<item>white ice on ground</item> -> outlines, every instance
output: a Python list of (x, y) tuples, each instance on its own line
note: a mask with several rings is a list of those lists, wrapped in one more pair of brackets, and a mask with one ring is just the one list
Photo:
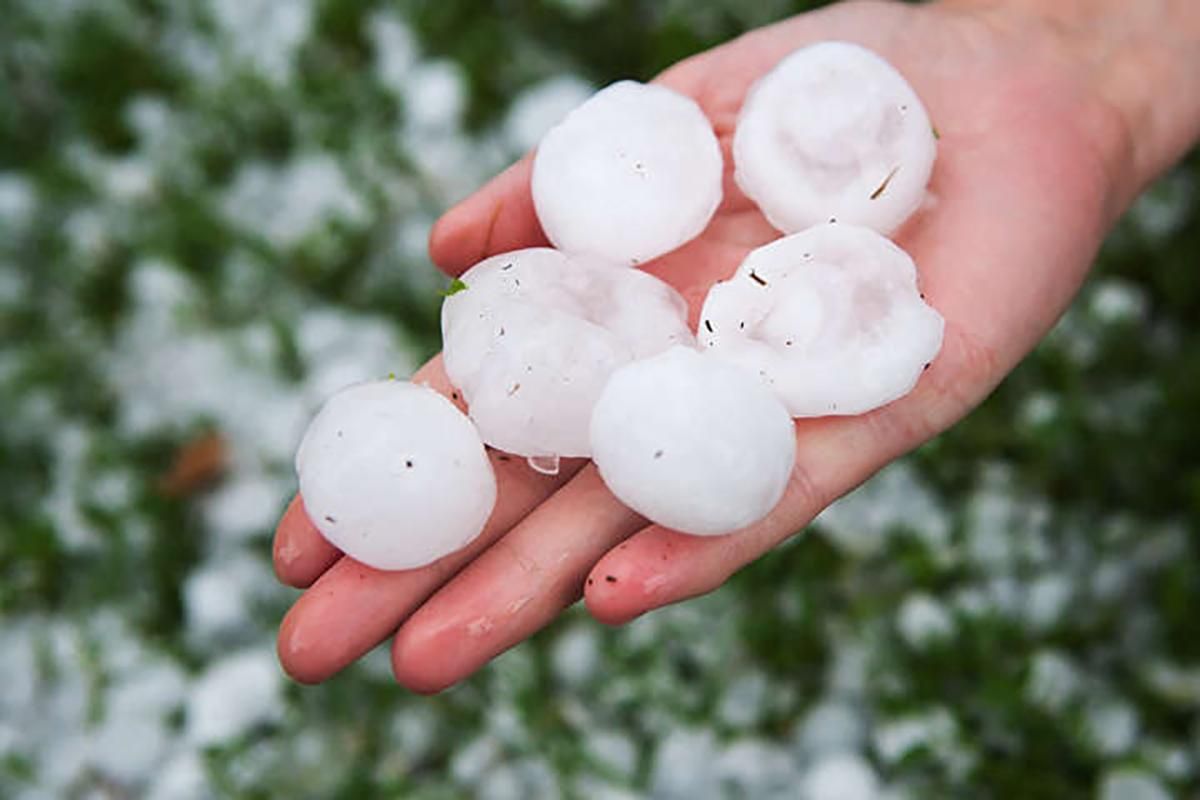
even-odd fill
[(860, 46), (842, 42), (822, 42), (794, 51), (751, 87), (739, 116), (733, 144), (736, 182), (777, 229), (789, 234), (828, 220), (861, 225), (886, 234), (898, 228), (921, 204), (936, 155), (935, 135), (924, 106), (902, 75), (876, 54)]
[(597, 763), (602, 770), (613, 772), (621, 778), (627, 780), (633, 778), (637, 767), (638, 749), (633, 739), (619, 730), (589, 730), (583, 740), (584, 751), (590, 759)]
[(1074, 583), (1069, 575), (1055, 572), (1041, 575), (1034, 579), (1028, 586), (1024, 604), (1024, 617), (1031, 630), (1038, 631), (1046, 631), (1052, 628), (1064, 617), (1075, 592)]
[(183, 585), (183, 598), (187, 624), (186, 635), (193, 644), (203, 648), (245, 632), (249, 626), (250, 612), (256, 603), (262, 601), (272, 589), (273, 576), (269, 567), (255, 555), (244, 551), (209, 561), (190, 573)]
[(1144, 322), (1150, 313), (1150, 300), (1145, 289), (1132, 281), (1114, 277), (1105, 277), (1096, 281), (1091, 287), (1088, 296), (1088, 305), (1090, 313), (1099, 321), (1107, 325), (1126, 324), (1136, 324)]
[(102, 611), (73, 623), (37, 616), (11, 615), (0, 635), (0, 757), (28, 758), (38, 792), (16, 796), (55, 797), (68, 795), (83, 775), (95, 775), (134, 794), (175, 750), (179, 739), (170, 727), (170, 717), (185, 701), (186, 676), (172, 661), (146, 648), (127, 624), (112, 611)]
[(550, 241), (566, 252), (592, 255), (617, 263), (637, 265), (673, 250), (700, 234), (716, 211), (722, 196), (723, 155), (710, 122), (694, 100), (662, 86), (622, 81), (602, 89), (568, 115), (541, 140), (534, 159), (531, 188), (538, 219)]
[(916, 749), (924, 748), (935, 754), (943, 753), (957, 746), (959, 731), (954, 717), (947, 709), (939, 707), (930, 707), (922, 711), (895, 718), (877, 721), (872, 732), (874, 750), (884, 765), (894, 765)]
[(214, 661), (191, 687), (187, 702), (185, 736), (192, 744), (202, 747), (226, 743), (250, 731), (257, 726), (277, 721), (283, 712), (282, 677), (273, 649), (267, 645), (241, 650)]
[(374, 71), (379, 82), (398, 96), (402, 96), (409, 81), (411, 72), (417, 58), (419, 49), (411, 30), (403, 20), (392, 12), (377, 11), (367, 19), (367, 35), (371, 42), (374, 59)]
[(1059, 713), (1078, 697), (1084, 687), (1084, 679), (1079, 669), (1067, 653), (1052, 649), (1044, 649), (1036, 652), (1030, 660), (1024, 693), (1026, 700), (1046, 710)]
[(224, 41), (228, 43), (229, 55), (234, 61), (251, 65), (264, 76), (280, 84), (289, 78), (296, 51), (310, 33), (313, 19), (313, 3), (309, 0), (209, 0), (209, 5), (219, 29), (225, 34)]
[(880, 792), (879, 781), (873, 768), (865, 759), (855, 753), (838, 753), (819, 759), (805, 774), (801, 783), (801, 796), (806, 800), (876, 800)]
[(1135, 767), (1117, 767), (1106, 772), (1102, 777), (1098, 791), (1097, 800), (1171, 800), (1171, 795), (1156, 776)]
[(600, 644), (596, 631), (591, 626), (576, 626), (566, 631), (555, 641), (551, 653), (551, 661), (555, 676), (566, 685), (577, 687), (585, 683), (595, 675), (601, 661)]
[(1169, 656), (1159, 655), (1144, 661), (1139, 671), (1142, 681), (1157, 694), (1165, 700), (1173, 704), (1193, 708), (1200, 708), (1200, 665), (1185, 665), (1172, 661)]
[(867, 228), (838, 223), (818, 225), (751, 251), (731, 278), (712, 285), (701, 312), (698, 334), (702, 348), (757, 373), (796, 417), (860, 414), (907, 395), (941, 347), (944, 323), (939, 313), (925, 303), (919, 288), (916, 264), (902, 249)]
[(443, 130), (456, 128), (466, 105), (467, 97), (466, 80), (462, 70), (455, 62), (448, 60), (428, 60), (410, 66), (401, 85), (405, 123), (412, 130)]
[(214, 794), (209, 782), (204, 762), (199, 752), (193, 749), (180, 751), (156, 772), (145, 796), (147, 800), (205, 800)]
[(451, 401), (428, 387), (397, 380), (385, 380), (349, 386), (329, 399), (308, 428), (296, 454), (296, 469), (307, 515), (323, 536), (345, 553), (377, 569), (398, 570), (423, 566), (462, 548), (480, 533), (496, 501), (496, 480), (478, 431)]
[(261, 236), (275, 248), (284, 249), (295, 246), (320, 224), (336, 220), (355, 225), (363, 224), (370, 214), (366, 202), (352, 187), (342, 167), (327, 153), (316, 151), (299, 154), (282, 167), (259, 162), (249, 162), (241, 167), (220, 203), (229, 222), (253, 235)]
[(23, 229), (33, 217), (37, 207), (38, 199), (31, 183), (17, 172), (0, 172), (0, 230), (11, 235)]
[[(200, 420), (214, 422), (234, 451), (234, 458), (256, 463), (261, 458), (286, 459), (294, 447), (309, 412), (301, 392), (275, 377), (268, 365), (245, 345), (256, 336), (251, 327), (218, 333), (188, 326), (183, 317), (185, 308), (195, 300), (195, 288), (182, 272), (165, 263), (150, 261), (139, 263), (130, 279), (135, 309), (121, 331), (108, 368), (120, 401), (118, 423), (122, 434), (145, 435)], [(211, 380), (213, 375), (223, 376), (220, 381)]]
[(728, 727), (743, 728), (756, 725), (763, 717), (771, 687), (765, 675), (757, 671), (750, 671), (735, 678), (727, 685), (716, 707), (716, 718)]
[(668, 733), (659, 743), (654, 754), (654, 760), (649, 782), (651, 796), (660, 800), (691, 800), (713, 797), (714, 793), (716, 758), (718, 751), (713, 732), (701, 729), (676, 729)]
[(230, 542), (242, 541), (271, 531), (277, 521), (282, 510), (282, 499), (288, 496), (294, 488), (289, 481), (250, 466), (237, 469), (233, 479), (224, 481), (203, 497), (201, 505), (206, 527), (216, 538)]
[(116, 676), (115, 686), (107, 693), (103, 723), (88, 732), (88, 762), (104, 774), (124, 784), (133, 784), (152, 774), (171, 751), (176, 736), (168, 730), (168, 716), (181, 706), (186, 688), (185, 677), (180, 669), (166, 660), (139, 665)]
[(906, 596), (897, 613), (896, 625), (901, 637), (912, 647), (920, 649), (945, 640), (954, 633), (954, 620), (943, 604), (927, 593), (919, 592)]
[(447, 298), (442, 309), (443, 356), (447, 375), (462, 394), (486, 444), (522, 456), (589, 456), (588, 425), (593, 406), (612, 371), (632, 360), (655, 354), (675, 344), (692, 344), (693, 338), (686, 322), (686, 304), (669, 285), (640, 270), (625, 269), (544, 248), (533, 248), (495, 256), (477, 264), (461, 277), (466, 288)]
[(398, 334), (394, 324), (382, 316), (376, 317), (359, 313), (353, 314), (331, 307), (317, 307), (306, 310), (295, 325), (296, 347), (308, 368), (304, 388), (305, 399), (315, 406), (340, 389), (367, 379), (393, 374), (405, 377), (416, 367), (407, 347)]
[(663, 354), (627, 365), (613, 374), (593, 410), (591, 425), (592, 458), (608, 488), (626, 505), (658, 524), (685, 533), (712, 535), (729, 533), (759, 521), (781, 500), (791, 474), (795, 455), (795, 430), (786, 410), (764, 385), (739, 367), (683, 347), (674, 347)]
[(759, 738), (743, 738), (734, 741), (719, 751), (715, 764), (716, 784), (712, 796), (723, 798), (753, 798), (757, 800), (791, 800), (796, 797), (796, 788), (799, 772), (790, 753), (778, 745)]
[(566, 74), (551, 77), (537, 83), (522, 91), (514, 100), (502, 124), (505, 138), (514, 150), (522, 153), (533, 149), (547, 132), (571, 111), (586, 101), (595, 90), (588, 82), (577, 76)]
[(458, 784), (466, 786), (475, 786), (491, 766), (500, 759), (501, 751), (499, 743), (495, 738), (485, 735), (481, 735), (456, 749), (450, 762), (449, 773)]
[(561, 795), (555, 774), (543, 759), (535, 758), (526, 758), (520, 760), (498, 764), (486, 772), (478, 781), (474, 795), (477, 800), (527, 800), (527, 798), (544, 798), (548, 800), (557, 800)]
[(807, 757), (846, 750), (857, 750), (862, 744), (865, 734), (866, 723), (863, 714), (852, 703), (834, 699), (826, 699), (812, 706), (797, 726), (792, 736), (796, 750)]
[(1086, 737), (1099, 752), (1107, 758), (1115, 758), (1127, 753), (1137, 743), (1140, 729), (1140, 722), (1136, 709), (1128, 702), (1120, 698), (1112, 697), (1101, 697), (1086, 705), (1083, 712), (1083, 726)]
[(76, 552), (95, 549), (100, 541), (98, 531), (82, 512), (78, 499), (84, 480), (83, 466), (91, 443), (91, 438), (83, 427), (68, 423), (56, 429), (51, 438), (54, 455), (53, 486), (45, 501), (45, 510), (53, 522), (58, 540), (66, 550)]
[(932, 558), (942, 560), (952, 557), (950, 517), (944, 505), (908, 462), (901, 460), (887, 466), (860, 487), (827, 507), (819, 516), (817, 521), (838, 547), (859, 558), (865, 558), (879, 552), (888, 545), (891, 536), (904, 531), (911, 532), (921, 540)]

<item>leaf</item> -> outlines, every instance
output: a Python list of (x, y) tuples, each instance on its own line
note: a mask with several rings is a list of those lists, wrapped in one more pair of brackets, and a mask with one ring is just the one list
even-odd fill
[(440, 293), (444, 297), (450, 297), (460, 292), (465, 291), (469, 288), (467, 284), (459, 278), (454, 278), (449, 285), (448, 288)]

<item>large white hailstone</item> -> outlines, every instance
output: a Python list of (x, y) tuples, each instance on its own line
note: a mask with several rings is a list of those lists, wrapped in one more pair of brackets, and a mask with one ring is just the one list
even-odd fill
[(773, 226), (788, 234), (830, 220), (862, 225), (886, 234), (895, 230), (921, 205), (936, 155), (936, 136), (924, 106), (903, 76), (879, 56), (861, 46), (840, 42), (823, 42), (795, 51), (752, 86), (740, 114), (733, 142), (736, 181), (744, 193), (756, 203)]
[(918, 288), (916, 265), (903, 250), (869, 229), (837, 223), (821, 225), (753, 250), (730, 279), (712, 286), (701, 312), (699, 331), (702, 349), (756, 372), (796, 417), (860, 414), (908, 394), (941, 347), (944, 323), (939, 313), (926, 304)]
[(461, 391), (484, 441), (501, 450), (528, 457), (589, 456), (588, 425), (594, 403), (611, 373), (625, 363), (663, 351), (674, 344), (695, 344), (686, 319), (686, 303), (674, 289), (647, 273), (599, 263), (546, 248), (533, 248), (495, 256), (479, 263), (462, 276), (462, 288), (446, 299), (442, 311), (444, 367), (452, 383)]
[(737, 530), (760, 520), (776, 505), (784, 493), (794, 461), (796, 436), (789, 414), (769, 390), (743, 369), (688, 348), (675, 347), (660, 355), (625, 366), (613, 374), (594, 409), (591, 424), (593, 460), (606, 484), (622, 502), (652, 521), (674, 530), (699, 535), (717, 535)]
[(694, 100), (664, 87), (622, 80), (601, 90), (569, 114), (542, 139), (535, 156), (531, 189), (537, 215), (548, 238), (563, 251), (592, 255), (622, 264), (639, 264), (673, 250), (697, 236), (705, 228), (721, 201), (723, 164), (720, 147), (709, 121)]
[(331, 397), (311, 423), (296, 454), (296, 468), (305, 509), (312, 522), (332, 544), (359, 561), (378, 569), (396, 570), (420, 567), (462, 548), (480, 533), (495, 503), (497, 482), (475, 426), (448, 400), (427, 386), (392, 380), (354, 384)]

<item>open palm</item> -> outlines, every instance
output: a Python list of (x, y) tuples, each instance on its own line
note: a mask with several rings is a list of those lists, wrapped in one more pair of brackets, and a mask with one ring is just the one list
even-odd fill
[[(952, 5), (913, 6), (865, 1), (839, 5), (754, 32), (673, 67), (658, 80), (695, 98), (713, 122), (726, 157), (725, 201), (701, 238), (645, 267), (676, 286), (688, 300), (693, 321), (709, 285), (731, 274), (748, 251), (779, 236), (732, 183), (729, 147), (739, 108), (749, 85), (793, 49), (816, 40), (837, 39), (862, 43), (894, 63), (922, 97), (942, 138), (927, 205), (897, 236), (918, 263), (924, 293), (947, 320), (944, 349), (909, 396), (864, 416), (796, 421), (797, 461), (784, 499), (764, 521), (733, 535), (699, 539), (652, 526), (609, 494), (591, 464), (567, 461), (558, 476), (538, 475), (517, 458), (491, 452), (499, 486), (498, 504), (482, 536), (468, 548), (423, 569), (390, 573), (373, 570), (333, 550), (308, 522), (298, 497), (280, 522), (275, 545), (276, 570), (283, 582), (309, 588), (285, 617), (279, 636), (280, 659), (289, 673), (305, 683), (326, 679), (395, 633), (392, 657), (397, 679), (416, 691), (435, 691), (451, 685), (544, 626), (582, 594), (592, 614), (602, 622), (621, 623), (656, 607), (715, 589), (735, 571), (805, 526), (828, 503), (858, 485), (883, 465), (948, 427), (981, 401), (1052, 325), (1079, 287), (1104, 233), (1127, 198), (1117, 196), (1110, 167), (1124, 144), (1115, 112), (1095, 98), (1050, 33), (958, 12)], [(431, 238), (431, 255), (448, 273), (458, 274), (486, 255), (546, 243), (532, 210), (526, 158), (441, 219)], [(450, 396), (439, 357), (416, 375)]]

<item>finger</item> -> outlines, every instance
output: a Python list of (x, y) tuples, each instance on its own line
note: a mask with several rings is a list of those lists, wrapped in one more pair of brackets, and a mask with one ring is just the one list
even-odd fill
[(393, 669), (399, 682), (414, 691), (437, 692), (467, 677), (492, 658), (541, 629), (578, 598), (588, 570), (605, 551), (646, 524), (644, 520), (621, 504), (604, 486), (595, 468), (590, 465), (433, 596), (399, 629), (392, 648)]
[(285, 672), (302, 683), (322, 682), (365, 654), (387, 638), (430, 594), (522, 519), (582, 467), (583, 460), (565, 461), (556, 477), (533, 472), (523, 460), (503, 453), (489, 452), (497, 477), (498, 503), (481, 535), (465, 548), (423, 568), (401, 571), (379, 571), (345, 556), (325, 572), (294, 604), (281, 623), (277, 644), (278, 655)]
[[(916, 390), (895, 403), (859, 417), (831, 418), (797, 421), (797, 460), (783, 498), (764, 520), (736, 533), (714, 537), (689, 536), (651, 524), (599, 559), (586, 582), (585, 601), (591, 615), (606, 624), (622, 624), (650, 610), (712, 591), (740, 569), (809, 523), (828, 504), (857, 486), (888, 462), (947, 427), (990, 390), (995, 374), (994, 357), (956, 329), (948, 329), (943, 352), (923, 377)], [(963, 395), (962, 385), (972, 386), (973, 395)]]
[(448, 275), (457, 276), (484, 258), (496, 254), (529, 247), (547, 246), (548, 242), (536, 217), (530, 187), (532, 156), (528, 155), (494, 178), (481, 189), (445, 213), (434, 225), (430, 234), (429, 247), (431, 259)]
[(275, 574), (282, 583), (297, 588), (307, 587), (339, 559), (342, 553), (327, 541), (311, 522), (305, 510), (300, 496), (296, 495), (290, 503), (279, 524), (274, 538), (273, 559)]

